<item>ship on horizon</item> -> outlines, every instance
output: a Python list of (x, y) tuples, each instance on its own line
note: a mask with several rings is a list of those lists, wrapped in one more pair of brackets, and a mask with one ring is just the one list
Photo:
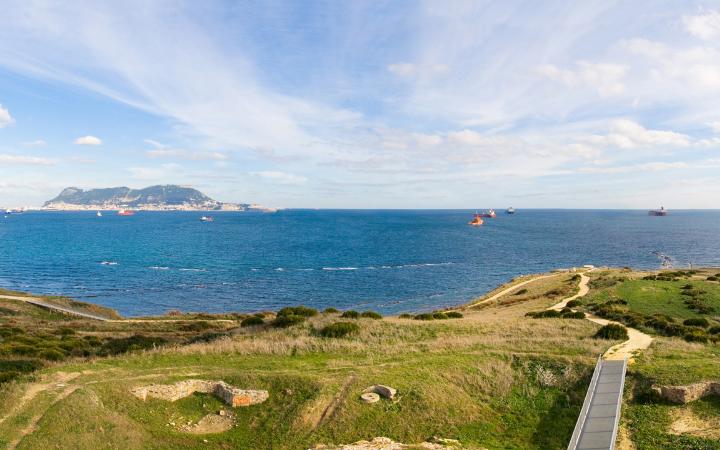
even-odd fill
[(665, 216), (669, 213), (668, 212), (662, 205), (660, 208), (661, 209), (652, 210), (648, 211), (648, 215), (653, 216)]

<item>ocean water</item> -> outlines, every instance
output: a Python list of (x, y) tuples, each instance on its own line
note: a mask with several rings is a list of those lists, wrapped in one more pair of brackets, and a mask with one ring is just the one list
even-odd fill
[(200, 222), (201, 212), (141, 212), (129, 218), (108, 213), (99, 218), (92, 212), (32, 212), (0, 218), (0, 287), (45, 294), (66, 295), (112, 307), (127, 316), (163, 313), (171, 309), (186, 311), (254, 311), (298, 304), (319, 307), (373, 309), (386, 313), (428, 310), (467, 301), (518, 275), (586, 264), (659, 268), (657, 251), (670, 256), (677, 267), (696, 265), (720, 266), (720, 211), (673, 211), (666, 217), (649, 217), (645, 211), (611, 210), (521, 210), (511, 216), (501, 213), (478, 228), (468, 226), (472, 211), (428, 210), (409, 211), (287, 210), (273, 214), (224, 212), (214, 214), (214, 223)]

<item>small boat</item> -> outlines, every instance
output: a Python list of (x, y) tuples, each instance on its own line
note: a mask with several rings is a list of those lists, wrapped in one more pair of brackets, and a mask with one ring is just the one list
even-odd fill
[(117, 215), (124, 216), (133, 216), (135, 213), (135, 211), (131, 210), (120, 209), (117, 214)]
[(505, 212), (507, 213), (505, 214), (515, 214), (516, 211), (515, 210), (513, 207), (508, 207), (510, 208), (507, 208)]
[(494, 209), (491, 209), (486, 212), (479, 214), (480, 217), (487, 218), (494, 218), (496, 217), (496, 213)]
[(477, 213), (476, 213), (473, 218), (468, 224), (472, 226), (479, 226), (483, 225), (484, 221), (482, 219), (482, 215)]
[(200, 220), (204, 222), (213, 222), (214, 220), (214, 218), (210, 216), (202, 216)]
[(96, 214), (97, 217), (102, 217), (102, 213), (99, 211), (97, 211)]
[(648, 215), (653, 216), (665, 216), (669, 213), (668, 212), (662, 205), (661, 208), (658, 210), (652, 210), (648, 211)]

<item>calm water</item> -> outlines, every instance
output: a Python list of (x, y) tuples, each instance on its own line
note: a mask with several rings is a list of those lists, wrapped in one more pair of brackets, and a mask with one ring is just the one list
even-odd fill
[(515, 216), (500, 215), (479, 228), (467, 227), (470, 211), (317, 211), (291, 210), (273, 214), (217, 213), (213, 223), (200, 222), (201, 213), (141, 213), (129, 218), (108, 213), (100, 219), (90, 212), (32, 212), (0, 219), (0, 287), (40, 293), (67, 295), (116, 308), (126, 316), (161, 313), (173, 308), (185, 311), (251, 311), (301, 303), (317, 307), (372, 308), (387, 313), (425, 310), (464, 302), (517, 275), (585, 264), (654, 268), (660, 265), (655, 250), (673, 257), (679, 267), (689, 264), (720, 266), (720, 211), (674, 211), (667, 217), (648, 217), (645, 211), (585, 210), (519, 210)]

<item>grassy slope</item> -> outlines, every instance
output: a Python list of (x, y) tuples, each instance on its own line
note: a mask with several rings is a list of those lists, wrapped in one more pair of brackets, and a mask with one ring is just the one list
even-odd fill
[[(648, 388), (654, 384), (667, 385), (682, 385), (708, 380), (720, 380), (720, 346), (713, 344), (690, 343), (679, 337), (670, 337), (655, 336), (655, 340), (650, 349), (646, 350), (629, 369), (623, 415), (623, 422), (630, 432), (631, 437), (638, 449), (720, 449), (720, 441), (694, 434), (675, 435), (668, 432), (674, 417), (681, 413), (701, 408), (706, 415), (720, 420), (720, 402), (710, 399), (682, 406), (669, 404), (652, 396)], [(701, 298), (720, 312), (720, 284), (703, 280), (709, 274), (715, 274), (717, 270), (703, 271), (691, 277), (685, 277), (677, 281), (641, 280), (644, 274), (614, 270), (593, 273), (594, 288), (585, 301), (602, 303), (609, 300), (620, 299), (627, 301), (627, 305), (621, 308), (647, 315), (662, 314), (675, 318), (678, 323), (687, 318), (704, 317), (713, 322), (717, 322), (718, 313), (701, 315), (688, 308), (684, 301), (686, 297), (682, 295), (682, 287), (688, 284), (707, 293)], [(652, 328), (645, 328), (645, 332), (653, 332)]]
[[(66, 398), (50, 406), (37, 424), (37, 430), (21, 441), (20, 448), (64, 447), (87, 448), (196, 448), (307, 448), (317, 443), (347, 443), (383, 435), (404, 442), (420, 442), (434, 435), (460, 439), (465, 445), (493, 448), (564, 448), (574, 425), (595, 357), (610, 343), (590, 339), (597, 326), (587, 321), (554, 319), (538, 320), (524, 318), (524, 313), (554, 304), (556, 299), (542, 297), (468, 313), (464, 319), (426, 322), (391, 318), (380, 321), (360, 319), (361, 333), (350, 339), (322, 339), (314, 336), (311, 329), (338, 320), (336, 315), (320, 315), (304, 325), (285, 330), (247, 330), (217, 341), (54, 367), (43, 372), (41, 380), (75, 372), (76, 378), (64, 384), (77, 389)], [(195, 436), (182, 433), (167, 423), (194, 420), (220, 406), (214, 399), (196, 395), (174, 403), (152, 400), (143, 403), (128, 394), (131, 387), (156, 382), (165, 383), (188, 378), (222, 379), (240, 387), (269, 389), (272, 397), (264, 404), (238, 410), (238, 426), (227, 432), (215, 435)], [(364, 388), (377, 382), (397, 387), (402, 399), (397, 403), (362, 404), (357, 398)], [(11, 441), (33, 416), (21, 411), (0, 425), (0, 440)], [(24, 392), (23, 387), (10, 383), (0, 394), (0, 411), (10, 408)], [(565, 289), (567, 276), (563, 276), (547, 290)]]

